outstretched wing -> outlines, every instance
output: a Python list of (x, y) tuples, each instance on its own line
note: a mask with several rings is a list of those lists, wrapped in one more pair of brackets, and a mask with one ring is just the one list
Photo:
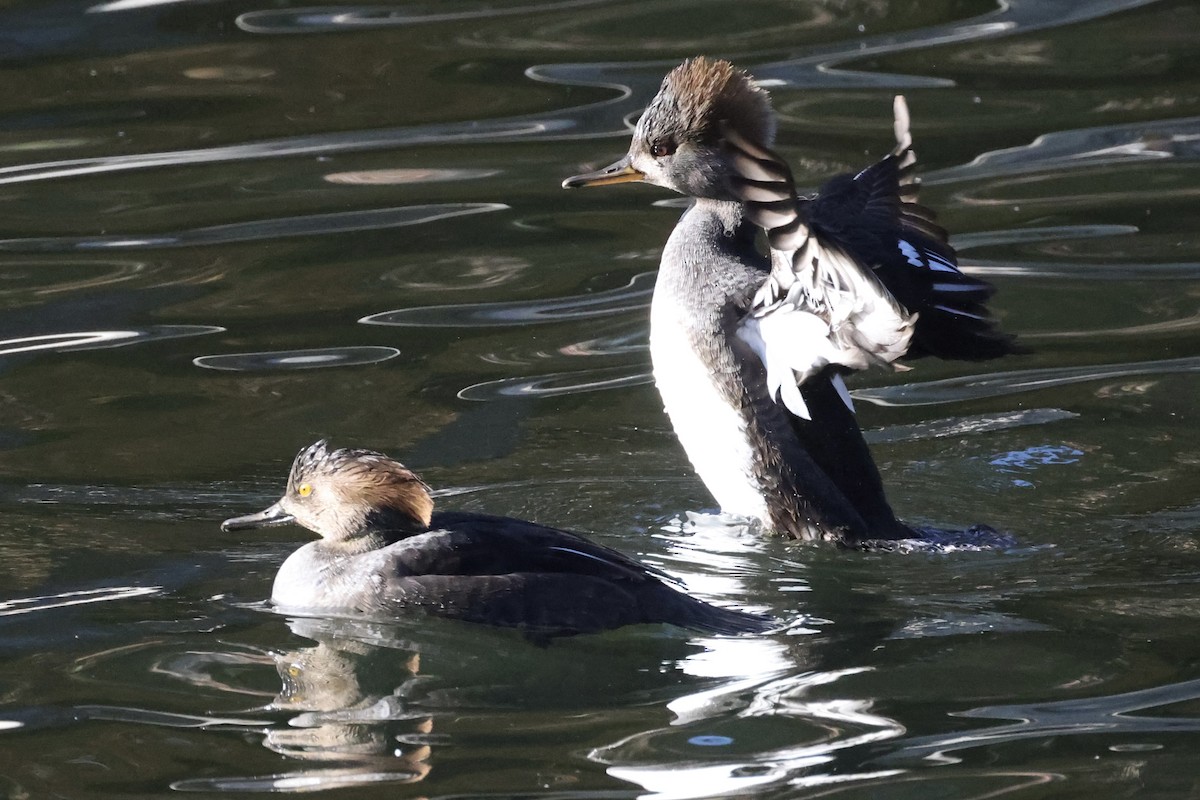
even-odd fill
[(917, 203), (919, 182), (915, 175), (916, 156), (912, 148), (908, 109), (903, 97), (896, 96), (894, 106), (896, 147), (884, 158), (856, 175), (840, 175), (827, 181), (814, 199), (801, 201), (803, 219), (823, 239), (838, 245), (857, 262), (869, 267), (896, 300), (909, 311), (919, 316), (908, 357), (931, 355), (949, 359), (983, 360), (1021, 351), (1013, 337), (998, 330), (985, 305), (994, 290), (989, 283), (961, 272), (945, 230), (936, 223), (933, 211)]
[(731, 190), (744, 202), (746, 217), (766, 230), (771, 249), (772, 268), (737, 333), (755, 352), (766, 366), (769, 390), (800, 418), (812, 418), (797, 387), (830, 364), (858, 370), (874, 366), (889, 366), (908, 351), (917, 317), (902, 306), (883, 285), (869, 266), (861, 263), (844, 247), (805, 222), (788, 165), (774, 153), (749, 141), (727, 126), (723, 133), (736, 175), (730, 179)]

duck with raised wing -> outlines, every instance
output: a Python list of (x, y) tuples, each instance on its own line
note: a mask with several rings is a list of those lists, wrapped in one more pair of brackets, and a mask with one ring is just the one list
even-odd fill
[(275, 579), (270, 600), (283, 611), (311, 615), (363, 615), (384, 620), (407, 612), (422, 612), (491, 625), (518, 628), (532, 635), (555, 636), (598, 631), (639, 623), (666, 623), (720, 635), (764, 631), (773, 625), (771, 617), (718, 607), (689, 596), (668, 584), (670, 576), (577, 534), (511, 518), (464, 512), (436, 511), (427, 486), (402, 464), (380, 453), (358, 449), (331, 449), (322, 440), (302, 450), (293, 463), (283, 498), (260, 513), (225, 520), (221, 527), (226, 531), (296, 523), (322, 536), (286, 558)]
[[(983, 304), (993, 291), (987, 283), (961, 272), (946, 234), (926, 208), (918, 206), (906, 107), (897, 105), (897, 145), (887, 157), (858, 174), (833, 177), (814, 197), (797, 198), (787, 165), (771, 152), (775, 123), (768, 95), (745, 73), (725, 61), (695, 58), (672, 70), (639, 120), (627, 155), (606, 169), (566, 179), (565, 188), (643, 181), (695, 198), (666, 242), (652, 302), (650, 340), (655, 379), (671, 422), (691, 462), (724, 511), (759, 520), (770, 529), (801, 539), (830, 539), (849, 544), (917, 535), (895, 517), (856, 419), (841, 374), (875, 364), (894, 366), (901, 355), (988, 360), (1017, 350), (1012, 337), (998, 331)], [(773, 253), (769, 259), (754, 243), (759, 225), (768, 230)]]

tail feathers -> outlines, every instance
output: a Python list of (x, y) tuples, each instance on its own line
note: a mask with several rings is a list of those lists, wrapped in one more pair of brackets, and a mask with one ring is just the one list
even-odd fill
[(929, 355), (944, 359), (975, 361), (989, 360), (1012, 354), (1026, 353), (1030, 351), (1018, 343), (1015, 336), (999, 330), (989, 318), (982, 316), (987, 311), (981, 306), (977, 307), (980, 314), (965, 316), (971, 312), (944, 309), (936, 306), (922, 312), (907, 358), (916, 358)]
[(688, 608), (682, 609), (676, 618), (665, 621), (697, 631), (722, 635), (733, 635), (749, 633), (764, 633), (779, 624), (772, 616), (719, 607), (685, 595), (680, 595), (690, 601)]

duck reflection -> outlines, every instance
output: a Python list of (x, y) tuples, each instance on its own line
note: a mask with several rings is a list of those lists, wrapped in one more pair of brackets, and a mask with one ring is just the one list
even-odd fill
[[(293, 618), (287, 622), (292, 632), (312, 643), (273, 655), (281, 686), (267, 709), (286, 712), (286, 717), (265, 730), (265, 748), (307, 765), (281, 773), (225, 779), (219, 788), (234, 786), (273, 790), (311, 790), (372, 783), (417, 783), (430, 775), (433, 747), (453, 737), (461, 746), (467, 738), (510, 737), (512, 708), (529, 709), (531, 727), (563, 728), (562, 711), (569, 709), (572, 728), (598, 711), (635, 699), (659, 708), (677, 698), (682, 675), (701, 693), (710, 689), (719, 707), (730, 682), (726, 671), (687, 668), (699, 645), (709, 652), (727, 637), (692, 639), (637, 631), (623, 636), (619, 645), (600, 636), (558, 641), (546, 648), (534, 648), (519, 634), (508, 631), (466, 631), (455, 621), (423, 620), (412, 625), (326, 618)], [(740, 651), (738, 670), (757, 670), (759, 651)], [(470, 709), (470, 730), (464, 733), (465, 709)], [(442, 719), (442, 734), (435, 733), (436, 719)], [(490, 727), (503, 718), (499, 729)]]
[[(339, 782), (346, 780), (355, 768), (376, 776), (383, 767), (392, 781), (419, 782), (429, 773), (430, 738), (434, 722), (429, 714), (408, 709), (403, 698), (407, 687), (419, 675), (420, 655), (401, 642), (401, 648), (390, 651), (355, 637), (368, 637), (382, 643), (388, 640), (381, 632), (339, 623), (333, 620), (291, 620), (291, 630), (317, 644), (274, 655), (282, 686), (271, 707), (298, 714), (287, 719), (287, 726), (268, 729), (263, 746), (282, 755), (306, 761), (350, 763), (354, 767), (337, 770)], [(391, 657), (377, 658), (380, 652)]]

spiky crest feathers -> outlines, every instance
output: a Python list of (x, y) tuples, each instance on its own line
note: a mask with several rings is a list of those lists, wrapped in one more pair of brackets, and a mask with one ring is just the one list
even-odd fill
[(639, 137), (648, 144), (667, 139), (677, 144), (687, 140), (713, 145), (720, 137), (720, 122), (737, 125), (741, 133), (752, 140), (769, 146), (774, 139), (775, 121), (768, 93), (755, 84), (750, 76), (727, 61), (707, 58), (702, 56), (686, 60), (666, 76), (658, 93), (639, 121)]
[(288, 493), (294, 492), (301, 483), (323, 481), (348, 504), (364, 507), (390, 509), (418, 521), (424, 528), (429, 526), (434, 505), (429, 488), (417, 475), (402, 464), (377, 451), (349, 448), (330, 449), (326, 440), (321, 440), (300, 451), (293, 464), (288, 478)]

